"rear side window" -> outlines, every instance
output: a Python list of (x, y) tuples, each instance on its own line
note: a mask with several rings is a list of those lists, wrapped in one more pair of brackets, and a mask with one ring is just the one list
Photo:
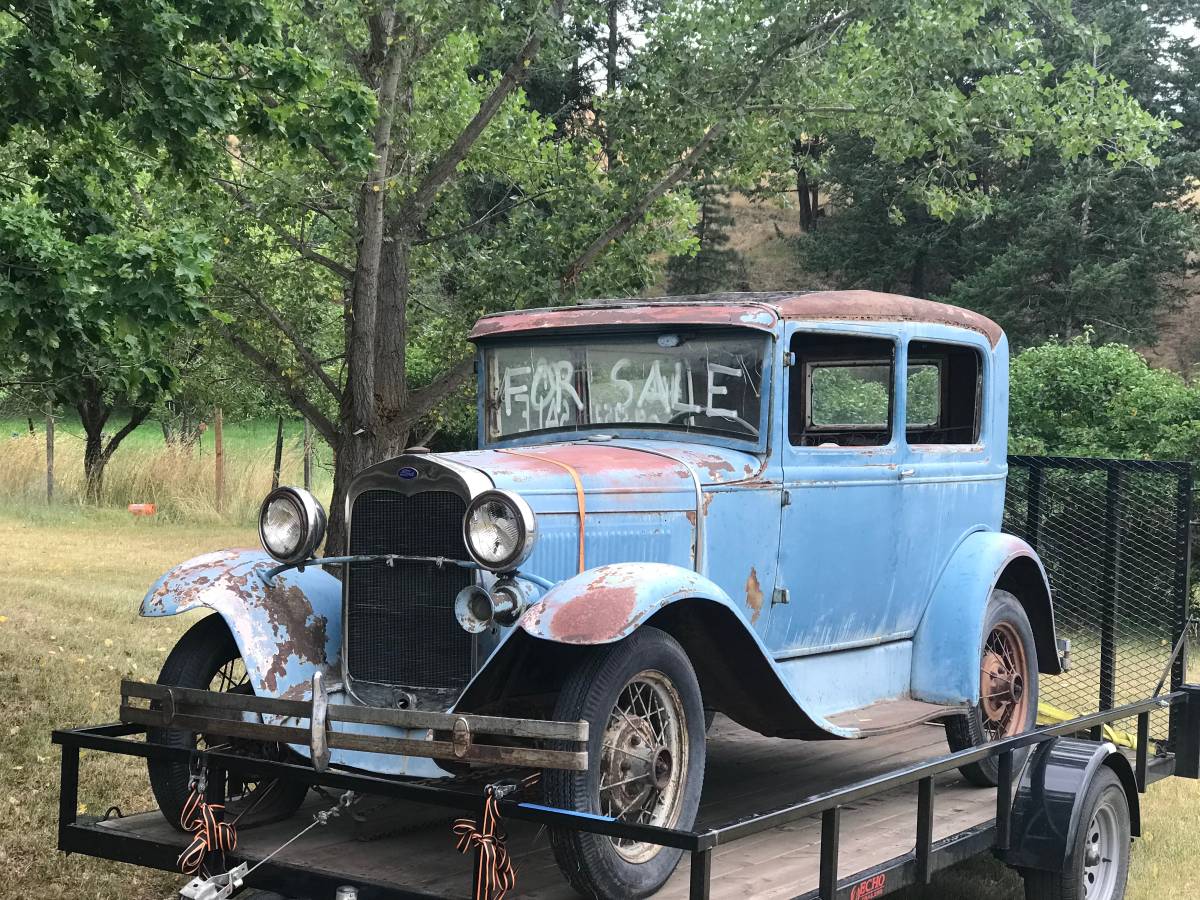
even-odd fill
[(890, 441), (894, 389), (895, 345), (891, 340), (821, 334), (797, 333), (790, 346), (796, 360), (791, 377), (789, 420), (789, 437), (793, 445), (816, 447), (853, 447), (886, 445)]
[(971, 445), (979, 442), (982, 410), (983, 382), (982, 356), (976, 348), (922, 341), (910, 343), (906, 387), (906, 431), (908, 444), (916, 446), (957, 444)]

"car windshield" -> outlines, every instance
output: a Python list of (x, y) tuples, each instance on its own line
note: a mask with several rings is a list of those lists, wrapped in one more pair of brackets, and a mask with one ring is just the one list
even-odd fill
[(598, 340), (582, 336), (495, 345), (485, 348), (487, 434), (491, 441), (531, 433), (609, 428), (649, 428), (706, 433), (757, 441), (760, 429), (763, 364), (768, 338), (753, 332), (696, 333), (644, 333)]

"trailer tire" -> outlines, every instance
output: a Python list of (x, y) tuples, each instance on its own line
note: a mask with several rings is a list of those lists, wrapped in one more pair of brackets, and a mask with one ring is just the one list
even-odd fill
[[(1008, 591), (994, 590), (990, 597), (984, 620), (981, 653), (981, 702), (965, 714), (952, 717), (946, 721), (946, 738), (951, 750), (957, 752), (1032, 729), (1036, 723), (1039, 691), (1036, 643), (1028, 618), (1018, 599)], [(992, 644), (997, 641), (1011, 650), (1016, 658), (1011, 667), (1020, 678), (1005, 675), (1006, 682), (1015, 686), (1009, 688), (1016, 718), (1006, 723), (994, 721), (995, 714), (1002, 714), (1001, 703), (987, 689), (990, 683), (994, 686), (1001, 682), (1000, 672), (990, 674), (990, 659), (1000, 659)], [(966, 780), (976, 785), (988, 787), (997, 785), (999, 758), (992, 756), (959, 768)], [(1013, 771), (1018, 771), (1029, 751), (1028, 748), (1014, 752)]]
[(1053, 872), (1027, 869), (1023, 872), (1026, 900), (1121, 900), (1125, 895), (1130, 860), (1131, 832), (1129, 801), (1121, 781), (1109, 767), (1103, 766), (1097, 772), (1081, 802), (1080, 824), (1072, 846), (1068, 848), (1067, 872)]
[[(199, 621), (184, 634), (169, 653), (158, 678), (158, 683), (188, 688), (211, 689), (214, 680), (241, 661), (240, 652), (227, 625), (219, 615), (211, 615)], [(236, 782), (231, 774), (226, 809), (227, 818), (239, 818), (239, 828), (286, 818), (296, 811), (307, 794), (307, 785), (276, 779), (252, 783)], [(190, 776), (188, 763), (150, 758), (147, 762), (152, 791), (163, 815), (173, 827), (182, 830), (181, 815), (189, 793)], [(200, 736), (186, 730), (154, 728), (147, 732), (147, 741), (175, 747), (194, 748)], [(240, 741), (231, 752), (256, 752), (277, 760), (286, 758), (288, 748), (277, 745), (258, 745), (253, 742)], [(248, 680), (240, 681), (231, 690), (251, 692)]]
[[(546, 804), (561, 809), (612, 816), (626, 800), (625, 812), (637, 808), (636, 819), (685, 830), (693, 825), (698, 808), (705, 765), (705, 714), (698, 682), (687, 654), (673, 637), (648, 625), (618, 643), (594, 648), (569, 674), (557, 700), (554, 715), (558, 721), (589, 721), (588, 771), (544, 770), (543, 781)], [(645, 897), (657, 891), (671, 876), (681, 856), (681, 850), (634, 842), (619, 843), (616, 839), (566, 828), (548, 829), (557, 864), (572, 887), (585, 897)], [(645, 714), (629, 713), (627, 707), (640, 703)], [(606, 777), (610, 785), (619, 780), (623, 785), (601, 792)]]

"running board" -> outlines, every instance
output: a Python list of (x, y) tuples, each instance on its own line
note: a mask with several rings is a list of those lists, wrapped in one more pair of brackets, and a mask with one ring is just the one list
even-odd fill
[(844, 711), (827, 717), (827, 721), (838, 727), (857, 731), (856, 737), (866, 737), (897, 732), (916, 725), (964, 712), (964, 707), (938, 705), (905, 698), (881, 701), (862, 707)]
[[(338, 749), (428, 758), (469, 763), (587, 771), (588, 723), (509, 718), (454, 713), (329, 704), (318, 675), (314, 677), (313, 700), (303, 701), (194, 689), (122, 680), (120, 716), (121, 722), (159, 728), (174, 728), (264, 742), (310, 746), (314, 767), (321, 772), (328, 763), (330, 749)], [(335, 730), (338, 722), (431, 733), (431, 739)], [(568, 742), (576, 746), (574, 750), (546, 748), (545, 742)], [(297, 722), (293, 725), (263, 723), (264, 715)], [(308, 720), (309, 727), (299, 727), (299, 720)]]

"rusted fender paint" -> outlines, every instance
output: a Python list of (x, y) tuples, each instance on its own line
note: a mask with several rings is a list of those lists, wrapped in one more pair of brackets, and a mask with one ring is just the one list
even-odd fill
[[(1032, 588), (1042, 588), (1042, 594), (1027, 588), (1019, 599), (1025, 604), (1038, 644), (1039, 670), (1053, 675), (1059, 671), (1049, 584), (1044, 570), (1034, 550), (1020, 538), (1001, 532), (977, 531), (968, 535), (954, 552), (940, 577), (914, 637), (912, 657), (912, 695), (926, 702), (945, 704), (978, 703), (980, 690), (979, 663), (988, 598), (1003, 574), (1013, 565), (1025, 566), (1032, 575)], [(1048, 627), (1038, 628), (1037, 614), (1046, 615)]]
[(277, 575), (269, 588), (259, 575), (276, 563), (261, 550), (222, 550), (193, 558), (169, 571), (152, 586), (141, 602), (140, 615), (149, 617), (170, 616), (200, 608), (211, 608), (223, 617), (234, 637), (247, 668), (256, 694), (263, 696), (305, 696), (316, 668), (326, 669), (339, 660), (341, 639), (341, 583), (318, 567), (307, 567), (303, 573), (293, 570)]
[(729, 608), (753, 635), (739, 608), (721, 588), (695, 571), (678, 566), (659, 563), (620, 563), (596, 567), (560, 583), (527, 610), (519, 622), (520, 627), (533, 636), (563, 643), (588, 645), (610, 643), (623, 638), (664, 607), (681, 600), (696, 599), (713, 601)]

